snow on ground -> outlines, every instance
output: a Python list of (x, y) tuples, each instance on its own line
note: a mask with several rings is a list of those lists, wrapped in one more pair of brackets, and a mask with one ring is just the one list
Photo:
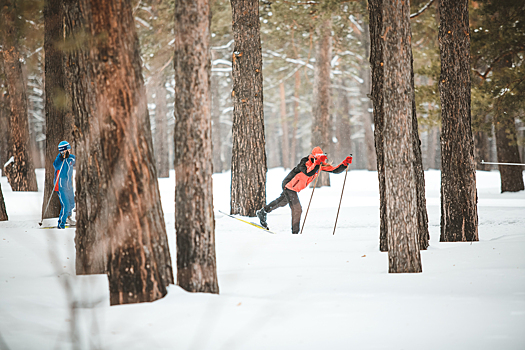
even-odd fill
[[(5, 178), (0, 179), (10, 220), (0, 223), (0, 349), (17, 349), (289, 349), (525, 349), (525, 192), (500, 194), (499, 172), (477, 172), (480, 243), (439, 243), (440, 226), (439, 171), (425, 172), (431, 246), (422, 252), (423, 274), (388, 274), (387, 254), (378, 252), (379, 218), (377, 172), (349, 171), (336, 234), (332, 236), (344, 175), (331, 175), (332, 187), (316, 189), (303, 234), (291, 236), (289, 207), (281, 208), (268, 215), (269, 226), (278, 234), (272, 235), (218, 213), (218, 209), (228, 212), (230, 173), (214, 175), (214, 200), (216, 215), (216, 247), (220, 295), (191, 294), (173, 285), (164, 299), (151, 303), (109, 307), (107, 278), (103, 275), (75, 277), (74, 230), (39, 229), (43, 193), (13, 193)], [(159, 180), (174, 267), (176, 255), (174, 224), (174, 177)], [(278, 168), (268, 172), (267, 201), (280, 195), (280, 183), (287, 172)], [(307, 189), (300, 193), (304, 216), (312, 190)], [(39, 189), (43, 188), (43, 169), (38, 169)], [(57, 220), (45, 220), (46, 225), (55, 225)]]

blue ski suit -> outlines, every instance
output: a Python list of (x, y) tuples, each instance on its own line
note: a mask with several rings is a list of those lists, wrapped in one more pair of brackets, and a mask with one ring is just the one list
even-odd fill
[[(61, 205), (61, 209), (58, 224), (58, 228), (65, 228), (66, 220), (72, 213), (72, 211), (75, 206), (74, 192), (72, 179), (73, 173), (73, 167), (76, 163), (76, 159), (74, 155), (69, 155), (69, 158), (64, 158), (59, 154), (56, 158), (53, 164), (55, 171), (55, 175), (53, 183), (56, 183), (54, 190), (58, 192)], [(58, 181), (56, 180), (58, 175)]]

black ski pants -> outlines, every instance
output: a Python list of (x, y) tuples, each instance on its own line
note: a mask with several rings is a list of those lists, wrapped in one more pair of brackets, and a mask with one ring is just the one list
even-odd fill
[(300, 227), (300, 222), (302, 211), (302, 209), (297, 192), (284, 188), (280, 196), (265, 206), (264, 210), (268, 213), (278, 208), (286, 206), (287, 204), (290, 206), (292, 213), (292, 233), (295, 234), (299, 233)]

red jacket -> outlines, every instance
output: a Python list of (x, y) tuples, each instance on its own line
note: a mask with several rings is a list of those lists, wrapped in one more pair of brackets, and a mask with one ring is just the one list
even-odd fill
[(319, 170), (323, 171), (330, 172), (337, 174), (342, 172), (342, 171), (346, 170), (347, 166), (343, 165), (343, 162), (336, 167), (329, 165), (325, 164), (320, 166), (313, 163), (314, 158), (310, 155), (301, 159), (300, 163), (291, 171), (283, 181), (283, 189), (286, 188), (295, 192), (299, 192), (305, 188), (318, 176)]

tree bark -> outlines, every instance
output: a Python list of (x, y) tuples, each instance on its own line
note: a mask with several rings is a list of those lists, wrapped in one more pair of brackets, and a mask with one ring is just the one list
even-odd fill
[(232, 97), (234, 109), (233, 114), (232, 139), (232, 170), (230, 214), (239, 214), (245, 216), (255, 216), (255, 212), (264, 206), (266, 201), (266, 182), (267, 162), (265, 150), (265, 142), (263, 104), (263, 98), (262, 55), (260, 37), (259, 8), (259, 2), (255, 0), (231, 0), (233, 31), (235, 44), (232, 60), (232, 68), (233, 86)]
[[(319, 33), (319, 38), (316, 47), (316, 60), (314, 68), (313, 99), (313, 115), (311, 137), (311, 148), (318, 146), (326, 153), (329, 149), (331, 144), (330, 133), (331, 127), (330, 122), (331, 88), (331, 81), (330, 77), (331, 69), (330, 65), (332, 53), (331, 20), (328, 19), (323, 21), (318, 29)], [(320, 172), (319, 177), (316, 187), (330, 186), (330, 178), (328, 172)]]
[[(521, 163), (517, 142), (517, 133), (515, 125), (514, 118), (501, 118), (496, 124), (496, 137), (497, 157), (498, 163)], [(521, 166), (498, 165), (501, 181), (501, 192), (516, 192), (524, 190), (523, 171), (523, 167)]]
[(475, 157), (475, 162), (477, 170), (481, 170), (488, 171), (490, 170), (490, 165), (482, 164), (481, 161), (490, 161), (489, 142), (487, 134), (483, 131), (478, 131), (474, 133)]
[[(54, 177), (55, 173), (53, 163), (58, 153), (58, 144), (65, 139), (74, 146), (74, 140), (72, 140), (72, 132), (73, 118), (67, 103), (65, 88), (64, 55), (62, 51), (64, 34), (62, 0), (46, 0), (44, 6), (44, 24), (45, 28), (44, 39), (45, 63), (45, 106), (46, 128), (45, 173), (44, 198), (42, 209), (44, 218), (59, 217), (61, 206), (58, 196), (53, 196), (54, 189)], [(45, 211), (49, 196), (52, 196), (46, 213)]]
[(290, 164), (293, 168), (297, 163), (297, 131), (299, 123), (299, 91), (301, 84), (300, 74), (301, 70), (300, 69), (295, 72), (294, 87), (294, 117), (292, 127), (292, 135), (290, 155)]
[(382, 37), (383, 15), (383, 0), (368, 0), (369, 15), (370, 47), (370, 61), (372, 77), (371, 95), (373, 103), (374, 123), (375, 127), (374, 132), (379, 185), (380, 203), (380, 237), (379, 248), (381, 252), (388, 252), (387, 221), (385, 183), (384, 148), (383, 134), (385, 109), (383, 95), (384, 85), (383, 81), (384, 77), (384, 67), (383, 54), (384, 50)]
[(430, 129), (429, 134), (429, 138), (427, 150), (427, 170), (430, 169), (440, 169), (440, 168), (436, 163), (438, 146), (439, 133), (439, 129), (438, 127), (434, 127)]
[(471, 128), (471, 107), (470, 54), (469, 21), (468, 0), (441, 0), (439, 4), (440, 23), (438, 36), (440, 49), (441, 65), (441, 74), (439, 83), (442, 121), (441, 140), (441, 232), (440, 241), (445, 242), (472, 241), (478, 241), (478, 223), (476, 181), (473, 138)]
[[(365, 67), (367, 66), (362, 64), (360, 74), (364, 84), (361, 84), (361, 94), (362, 118), (364, 131), (366, 151), (366, 159), (367, 169), (371, 171), (377, 171), (377, 159), (374, 146), (374, 139), (371, 116), (369, 110), (372, 106), (372, 102), (367, 96), (371, 90), (371, 76), (370, 67)], [(365, 57), (369, 57), (370, 35), (369, 27), (365, 26), (363, 31), (362, 40), (365, 53)]]
[(208, 0), (197, 0), (193, 2), (180, 2), (175, 5), (175, 79), (176, 83), (175, 102), (175, 162), (176, 180), (175, 205), (176, 211), (175, 226), (177, 234), (177, 284), (189, 292), (219, 293), (216, 268), (212, 178), (211, 106), (210, 85), (211, 66), (210, 59), (210, 5)]
[(10, 114), (10, 107), (9, 94), (7, 88), (7, 83), (4, 78), (5, 78), (3, 56), (4, 55), (0, 54), (0, 172), (2, 176), (6, 176), (4, 169), (4, 164), (9, 160), (10, 156), (11, 149), (10, 144), (10, 131), (9, 133), (10, 128), (9, 124)]
[(65, 23), (70, 30), (66, 35), (67, 39), (85, 40), (85, 42), (76, 42), (77, 48), (68, 54), (69, 78), (72, 104), (75, 115), (75, 126), (78, 131), (77, 148), (78, 171), (77, 180), (78, 221), (75, 240), (77, 247), (77, 272), (80, 264), (80, 273), (91, 272), (90, 266), (85, 265), (93, 257), (97, 257), (95, 263), (100, 264), (100, 256), (107, 257), (106, 269), (109, 281), (111, 305), (153, 301), (163, 297), (167, 293), (166, 286), (174, 281), (154, 162), (151, 132), (136, 33), (130, 3), (118, 0), (78, 0), (67, 3)]
[(11, 169), (8, 171), (13, 176), (8, 176), (9, 182), (13, 191), (38, 191), (37, 182), (30, 149), (29, 136), (28, 114), (25, 83), (20, 60), (21, 57), (18, 49), (17, 12), (19, 11), (16, 1), (10, 0), (5, 0), (2, 5), (1, 11), (3, 23), (1, 36), (4, 67), (9, 94), (10, 108), (10, 140), (14, 162), (9, 165)]
[(169, 178), (169, 152), (168, 148), (169, 146), (167, 134), (168, 125), (167, 124), (167, 101), (165, 83), (164, 77), (162, 75), (157, 78), (157, 83), (155, 89), (156, 94), (155, 101), (156, 106), (155, 113), (155, 141), (154, 148), (156, 161), (157, 173), (159, 178)]
[(8, 217), (4, 200), (3, 193), (2, 194), (1, 184), (0, 187), (0, 221), (7, 221), (8, 219)]
[(413, 101), (414, 93), (412, 88), (411, 69), (411, 53), (410, 8), (408, 2), (397, 0), (383, 6), (384, 58), (384, 129), (385, 195), (386, 193), (389, 269), (389, 273), (422, 272), (419, 248), (418, 226), (417, 193), (414, 164), (416, 160), (413, 147)]
[(286, 116), (286, 100), (285, 87), (284, 82), (281, 82), (280, 87), (280, 110), (282, 131), (283, 135), (282, 136), (282, 157), (283, 167), (286, 169), (291, 169), (292, 166), (290, 162), (289, 138), (288, 129), (288, 124)]
[(221, 112), (220, 98), (219, 87), (219, 78), (212, 74), (210, 78), (211, 99), (212, 107), (211, 111), (212, 125), (212, 148), (213, 170), (214, 173), (220, 173), (224, 170), (223, 166), (222, 155), (221, 120), (220, 122)]

